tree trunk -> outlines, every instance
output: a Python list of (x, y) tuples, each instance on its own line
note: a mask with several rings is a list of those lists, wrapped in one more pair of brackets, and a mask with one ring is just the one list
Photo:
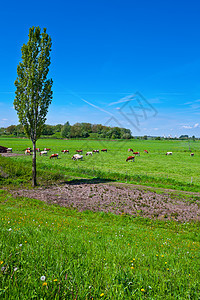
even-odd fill
[(36, 179), (36, 142), (34, 141), (32, 141), (33, 145), (33, 152), (32, 167), (32, 186), (35, 187), (36, 187), (37, 184)]

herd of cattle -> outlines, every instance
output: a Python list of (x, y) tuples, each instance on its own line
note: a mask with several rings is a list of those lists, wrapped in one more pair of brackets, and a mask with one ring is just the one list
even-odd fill
[[(140, 152), (134, 152), (134, 150), (130, 148), (129, 147), (128, 152), (132, 152), (132, 155), (127, 157), (126, 162), (129, 161), (134, 161), (135, 157), (136, 156), (140, 156)], [(83, 154), (82, 156), (83, 151), (82, 149), (80, 150), (76, 150), (76, 155), (75, 153), (72, 157), (72, 160), (82, 160), (83, 158)], [(40, 153), (38, 154), (41, 156), (45, 155), (46, 157), (48, 153), (48, 151), (52, 150), (49, 148), (43, 148), (45, 149), (41, 151), (39, 148), (36, 148), (36, 151)], [(94, 151), (89, 151), (84, 155), (88, 156), (92, 156), (94, 153), (98, 153), (101, 151), (97, 150), (92, 150)], [(25, 153), (27, 155), (32, 155), (30, 154), (34, 151), (30, 149), (32, 148), (26, 148)], [(53, 153), (55, 154), (51, 154), (49, 158), (58, 158), (59, 154), (57, 153)], [(69, 150), (64, 150), (60, 151), (64, 154), (64, 153), (68, 153), (69, 155)], [(172, 155), (172, 152), (166, 152), (166, 155)], [(107, 152), (107, 149), (102, 149), (101, 152)], [(148, 150), (144, 150), (144, 153), (148, 154), (149, 153)], [(194, 156), (194, 153), (190, 153), (191, 156)]]
[[(83, 155), (82, 154), (83, 150), (82, 149), (80, 150), (76, 150), (77, 153), (72, 156), (72, 160), (81, 160), (83, 159)], [(49, 148), (45, 148), (41, 152), (39, 148), (36, 148), (36, 151), (40, 153), (38, 154), (41, 156), (45, 155), (46, 156), (51, 149)], [(33, 151), (29, 146), (25, 151), (25, 155), (31, 155)], [(99, 153), (99, 150), (94, 150), (86, 153), (86, 156), (92, 156), (94, 152), (95, 153)], [(50, 159), (53, 158), (58, 158), (59, 154), (57, 153), (53, 153), (55, 154), (51, 154)], [(63, 150), (60, 152), (65, 153), (69, 153), (69, 150)], [(102, 149), (101, 152), (107, 152), (107, 149)]]

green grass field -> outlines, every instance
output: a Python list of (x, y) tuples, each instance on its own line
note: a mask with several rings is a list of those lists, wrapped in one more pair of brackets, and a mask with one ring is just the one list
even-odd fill
[(155, 221), (123, 215), (119, 216), (103, 213), (95, 213), (88, 211), (79, 213), (74, 210), (46, 204), (38, 200), (23, 198), (14, 199), (7, 191), (0, 191), (0, 298), (21, 300), (32, 299), (120, 299), (200, 299), (200, 252), (199, 225), (194, 223), (179, 224), (174, 222)]
[[(41, 157), (38, 155), (37, 161), (38, 165), (38, 169), (45, 169), (58, 174), (88, 177), (97, 177), (114, 180), (125, 181), (145, 185), (191, 191), (199, 191), (200, 187), (200, 141), (190, 141), (190, 146), (187, 141), (173, 141), (168, 140), (164, 141), (143, 140), (117, 141), (102, 141), (80, 140), (66, 140), (40, 139), (36, 146), (43, 150), (45, 146), (51, 149), (48, 157)], [(12, 152), (20, 153), (24, 153), (24, 149), (31, 146), (30, 140), (26, 139), (20, 139), (0, 138), (0, 145), (14, 148)], [(126, 158), (132, 153), (127, 151), (130, 147), (135, 151), (139, 151), (141, 155), (135, 158), (135, 162), (126, 162)], [(72, 161), (71, 156), (75, 154), (76, 149), (83, 149), (84, 161)], [(93, 157), (86, 157), (85, 153), (94, 149), (100, 149), (107, 148), (109, 152), (105, 153), (94, 154)], [(28, 164), (33, 159), (29, 156), (24, 157), (11, 158), (21, 162), (23, 161)], [(53, 153), (59, 153), (59, 159), (50, 160), (49, 157)], [(60, 150), (68, 149), (71, 154), (62, 154)], [(172, 151), (174, 155), (170, 156), (165, 155), (167, 151)], [(190, 157), (189, 146), (194, 153), (194, 157)], [(145, 148), (150, 152), (148, 154), (144, 153)]]
[[(170, 221), (146, 219), (122, 214), (118, 215), (100, 212), (96, 213), (89, 211), (82, 212), (53, 205), (48, 205), (36, 199), (20, 198), (13, 198), (9, 192), (1, 189), (0, 196), (0, 299), (14, 299), (18, 300), (41, 299), (45, 300), (52, 299), (92, 300), (99, 299), (157, 299), (200, 299), (200, 235), (198, 222), (182, 223)], [(200, 159), (199, 142), (190, 142), (190, 146), (195, 155), (190, 157), (188, 142), (178, 141), (144, 141), (138, 140), (124, 141), (55, 140), (51, 139), (40, 139), (36, 145), (43, 150), (45, 146), (52, 149), (47, 157), (40, 157), (37, 153), (38, 184), (55, 183), (76, 178), (96, 178), (123, 181), (144, 185), (190, 191), (199, 191), (200, 186), (199, 165)], [(10, 158), (0, 157), (0, 186), (19, 188), (23, 185), (30, 186), (32, 157), (24, 155)], [(14, 153), (24, 153), (25, 148), (31, 147), (31, 142), (27, 139), (6, 139), (0, 138), (0, 145), (13, 148)], [(132, 148), (141, 153), (140, 157), (136, 157), (134, 162), (125, 162), (128, 155), (128, 148)], [(71, 157), (77, 149), (83, 149), (84, 161), (72, 161)], [(87, 150), (107, 148), (109, 152), (96, 154), (91, 157), (84, 156)], [(59, 153), (59, 159), (50, 160), (49, 156), (53, 153)], [(69, 149), (70, 154), (61, 154), (62, 149)], [(165, 156), (166, 151), (173, 151), (173, 156)], [(146, 148), (150, 154), (143, 153)], [(192, 201), (198, 199), (197, 194)]]

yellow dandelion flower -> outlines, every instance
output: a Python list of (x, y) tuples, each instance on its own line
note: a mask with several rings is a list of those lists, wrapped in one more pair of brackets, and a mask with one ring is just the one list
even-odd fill
[(54, 279), (54, 282), (59, 281), (56, 279)]
[(161, 257), (164, 257), (164, 255), (161, 255)]
[(158, 254), (155, 255), (158, 257)]
[(47, 286), (47, 282), (45, 282), (41, 285), (43, 286)]
[(142, 288), (141, 291), (144, 292), (146, 291)]
[(24, 242), (27, 243), (27, 241)]
[(104, 295), (104, 293), (101, 293), (100, 296), (103, 297)]
[(164, 263), (167, 264), (167, 262)]
[(132, 269), (134, 269), (133, 265), (131, 268)]
[(0, 264), (3, 264), (3, 261), (0, 261)]

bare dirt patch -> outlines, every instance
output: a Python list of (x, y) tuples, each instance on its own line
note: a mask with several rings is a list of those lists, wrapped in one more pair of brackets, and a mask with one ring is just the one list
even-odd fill
[(21, 156), (25, 154), (13, 153), (0, 153), (1, 156), (8, 157), (10, 157)]
[(50, 204), (57, 204), (61, 206), (74, 208), (80, 211), (87, 210), (109, 212), (116, 214), (126, 214), (145, 217), (154, 219), (157, 218), (166, 220), (173, 219), (181, 222), (200, 221), (200, 199), (192, 202), (183, 199), (170, 197), (168, 193), (159, 194), (152, 191), (142, 190), (135, 187), (127, 187), (122, 185), (118, 185), (101, 183), (93, 183), (86, 180), (83, 182), (76, 182), (72, 181), (61, 185), (57, 185), (46, 188), (42, 187), (31, 190), (22, 189), (24, 190), (11, 191), (15, 197), (22, 196), (39, 199)]

